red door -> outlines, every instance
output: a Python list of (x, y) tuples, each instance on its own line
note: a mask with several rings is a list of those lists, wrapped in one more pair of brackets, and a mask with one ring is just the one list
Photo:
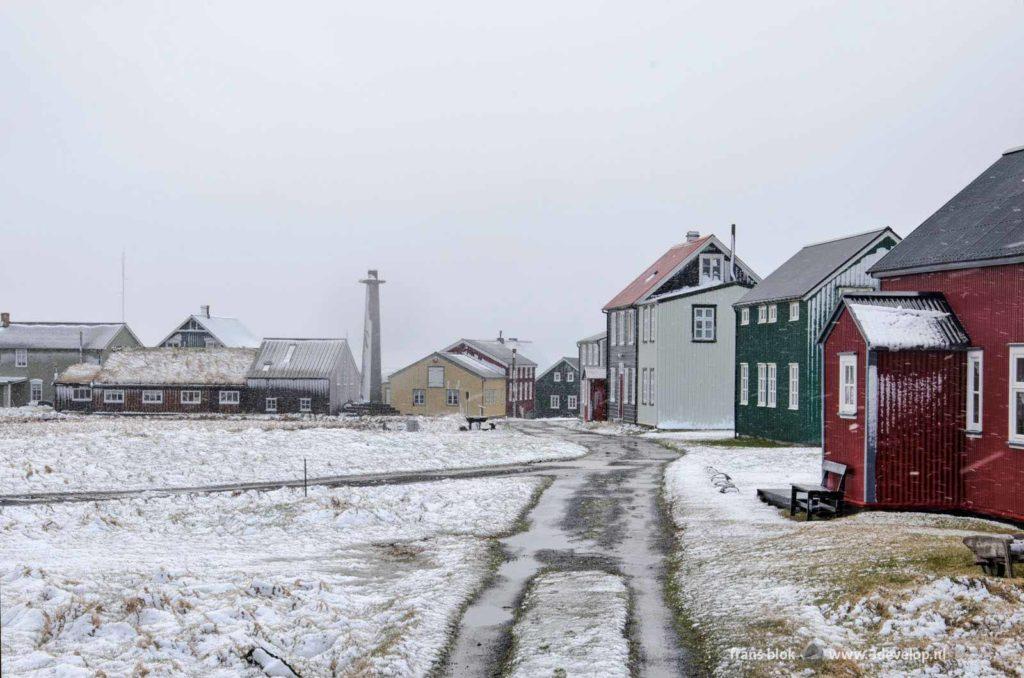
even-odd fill
[(592, 382), (591, 395), (591, 416), (593, 421), (604, 421), (607, 417), (607, 389), (605, 380), (595, 380)]

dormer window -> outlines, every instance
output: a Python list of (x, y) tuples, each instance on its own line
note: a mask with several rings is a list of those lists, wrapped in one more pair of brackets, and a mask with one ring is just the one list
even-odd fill
[(270, 361), (265, 361), (262, 367), (262, 371), (265, 372), (269, 372), (272, 364)]
[(700, 280), (701, 284), (713, 281), (723, 281), (723, 276), (724, 256), (720, 254), (700, 254)]
[(296, 347), (295, 344), (290, 344), (286, 350), (286, 354), (282, 362), (282, 365), (288, 365), (294, 353)]

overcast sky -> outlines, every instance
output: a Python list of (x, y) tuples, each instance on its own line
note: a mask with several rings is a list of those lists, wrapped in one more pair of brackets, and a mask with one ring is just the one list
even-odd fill
[(690, 228), (726, 237), (730, 223), (738, 223), (738, 255), (765, 276), (803, 244), (888, 225), (905, 235), (1008, 148), (1024, 144), (1024, 4), (1021, 0), (802, 2), (374, 2), (107, 2), (7, 0), (0, 5), (0, 308), (23, 320), (119, 320), (121, 256), (127, 250), (127, 320), (146, 343), (156, 342), (202, 303), (266, 336), (362, 336), (363, 287), (356, 283), (369, 267), (381, 269), (385, 368), (397, 368), (462, 336), (489, 338), (499, 331), (534, 341), (523, 352), (544, 364), (575, 351), (576, 339), (603, 329), (602, 305)]

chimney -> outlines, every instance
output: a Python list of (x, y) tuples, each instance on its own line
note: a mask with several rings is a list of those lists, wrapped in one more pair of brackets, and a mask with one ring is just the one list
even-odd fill
[(200, 316), (206, 318), (210, 318), (210, 305), (202, 305), (200, 308)]
[(731, 230), (730, 260), (729, 279), (731, 281), (736, 280), (736, 265), (735, 258), (736, 236), (736, 225), (732, 223)]
[(689, 230), (686, 235), (686, 242), (690, 243), (694, 242), (700, 238), (700, 232), (696, 230)]
[(503, 336), (503, 331), (499, 329), (499, 334), (497, 340), (498, 343), (503, 344), (505, 343), (505, 340)]
[(10, 326), (10, 314), (7, 312), (2, 312), (0, 315), (0, 327), (7, 328)]

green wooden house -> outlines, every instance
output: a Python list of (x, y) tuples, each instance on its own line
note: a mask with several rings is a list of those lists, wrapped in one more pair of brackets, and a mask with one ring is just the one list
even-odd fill
[(847, 291), (878, 290), (879, 282), (868, 274), (868, 269), (901, 240), (889, 227), (865, 233), (806, 246), (740, 299), (734, 306), (737, 315), (735, 420), (737, 435), (802, 444), (821, 444), (820, 386), (821, 356), (816, 340), (842, 294)]

